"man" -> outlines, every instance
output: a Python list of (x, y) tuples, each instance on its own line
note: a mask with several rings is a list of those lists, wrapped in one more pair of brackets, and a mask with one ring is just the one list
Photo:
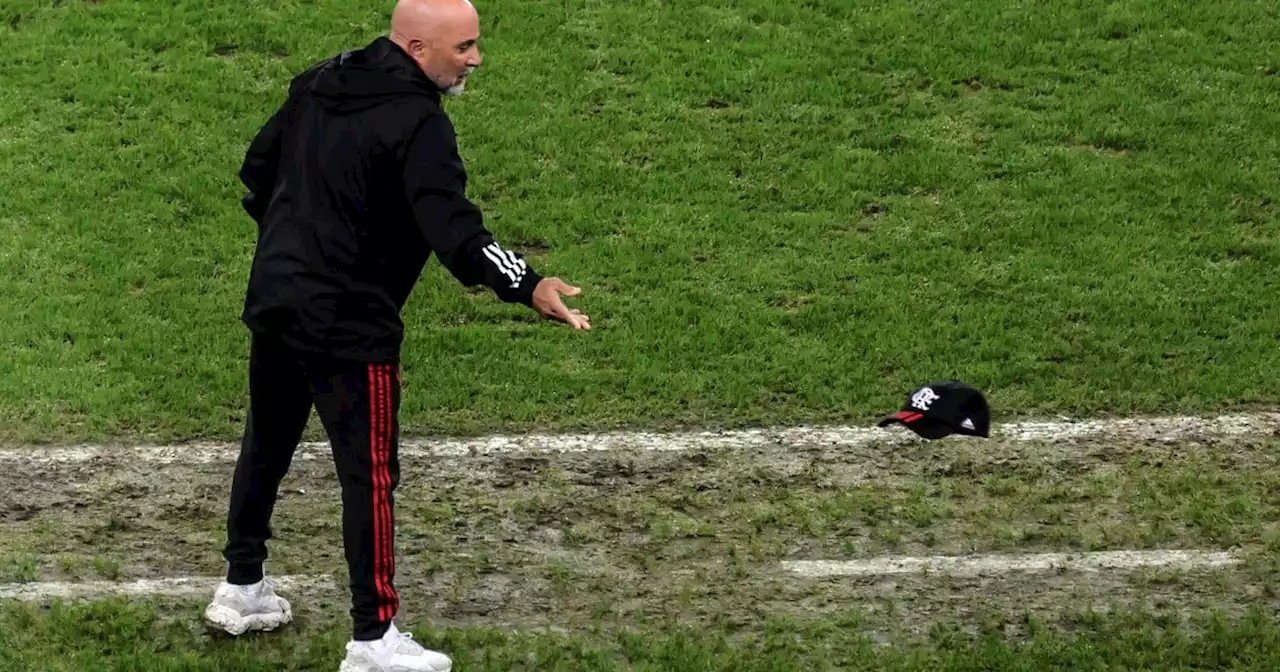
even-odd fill
[(258, 224), (259, 235), (242, 317), (252, 334), (249, 370), (250, 402), (244, 437), (231, 488), (225, 551), (229, 571), (206, 611), (206, 620), (232, 634), (277, 628), (293, 618), (289, 602), (277, 596), (263, 574), (269, 525), (279, 486), (314, 405), (329, 438), (341, 485), (343, 540), (351, 580), (353, 635), (340, 670), (450, 670), (450, 658), (419, 646), (393, 624), (400, 603), (395, 587), (393, 492), (399, 483), (398, 422), (403, 306), (431, 252), (463, 285), (487, 285), (504, 301), (528, 305), (544, 317), (587, 331), (590, 318), (565, 306), (560, 295), (576, 296), (580, 290), (554, 278), (542, 278), (517, 254), (503, 248), (483, 226), (481, 214), (465, 195), (467, 177), (450, 120), (441, 106), (441, 94), (458, 94), (480, 61), (478, 16), (467, 0), (400, 0), (393, 12), (389, 36), (312, 66), (292, 81), (286, 101), (251, 142), (239, 175), (248, 190), (242, 205)]

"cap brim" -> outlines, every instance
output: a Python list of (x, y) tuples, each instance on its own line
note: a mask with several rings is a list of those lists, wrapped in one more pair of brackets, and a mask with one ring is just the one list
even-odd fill
[(917, 412), (904, 410), (893, 414), (884, 418), (879, 421), (878, 426), (883, 427), (897, 422), (908, 424), (919, 420), (924, 417), (923, 414)]

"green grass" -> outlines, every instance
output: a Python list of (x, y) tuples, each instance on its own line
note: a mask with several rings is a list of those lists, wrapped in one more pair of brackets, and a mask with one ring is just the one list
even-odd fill
[[(596, 330), (576, 334), (459, 285), (433, 262), (407, 308), (405, 433), (866, 421), (896, 407), (910, 387), (933, 378), (960, 377), (987, 390), (997, 416), (1201, 412), (1280, 405), (1280, 203), (1280, 7), (1272, 3), (923, 1), (494, 2), (481, 2), (486, 62), (465, 96), (449, 102), (477, 199), (498, 237), (526, 253), (536, 268), (579, 285)], [(533, 551), (553, 531), (574, 554), (527, 566), (528, 592), (561, 600), (543, 615), (569, 624), (559, 633), (464, 625), (417, 630), (467, 670), (1158, 669), (1277, 669), (1280, 637), (1272, 618), (1277, 542), (1274, 463), (1252, 453), (1223, 458), (1207, 448), (1154, 464), (1105, 454), (1061, 469), (1032, 460), (951, 462), (951, 472), (887, 472), (865, 485), (828, 484), (881, 462), (853, 458), (787, 478), (747, 463), (713, 483), (693, 463), (606, 488), (609, 471), (581, 481), (556, 468), (499, 496), (485, 476), (447, 478), (442, 501), (405, 501), (406, 561), (440, 584), (449, 609), (484, 608), (508, 587), (493, 567), (524, 548), (510, 541), (513, 524)], [(279, 102), (290, 77), (314, 61), (366, 43), (384, 30), (391, 1), (142, 2), (137, 0), (9, 0), (1, 6), (0, 189), (0, 442), (236, 438), (244, 415), (247, 336), (238, 319), (254, 238), (235, 174), (248, 141)], [(1033, 579), (987, 596), (988, 607), (1025, 607), (1025, 621), (942, 622), (921, 645), (867, 639), (860, 608), (875, 591), (854, 583), (788, 588), (755, 575), (763, 564), (805, 549), (826, 555), (950, 551), (972, 544), (996, 550), (1242, 545), (1250, 560), (1243, 576), (1148, 578), (1160, 615), (1115, 612), (1041, 625), (1032, 612), (1073, 592), (1038, 591)], [(196, 629), (195, 604), (112, 601), (83, 605), (0, 605), (0, 668), (22, 670), (333, 669), (347, 635), (342, 607), (277, 635), (229, 642)], [(15, 511), (0, 547), (0, 584), (42, 580), (42, 574), (110, 580), (169, 563), (186, 570), (224, 514), (192, 480), (183, 494), (131, 502), (87, 522), (84, 491)], [(280, 549), (338, 529), (330, 518), (292, 513), (305, 524)], [(450, 533), (477, 547), (469, 559), (413, 552), (450, 542)], [(629, 579), (569, 561), (626, 559)], [(1183, 604), (1228, 595), (1228, 619)], [(930, 595), (936, 586), (903, 580), (894, 595)], [(713, 599), (734, 590), (754, 594), (719, 612)], [(583, 626), (630, 618), (631, 629)], [(188, 534), (156, 537), (169, 523)], [(88, 512), (118, 500), (110, 490)]]
[(7, 553), (0, 556), (0, 582), (7, 583), (25, 583), (35, 580), (39, 558), (31, 554), (19, 554)]
[[(1238, 620), (1209, 615), (1196, 619), (1195, 629), (1177, 628), (1134, 612), (1108, 616), (1082, 615), (1075, 633), (1040, 631), (1022, 643), (1011, 643), (994, 631), (965, 637), (939, 630), (928, 648), (908, 652), (881, 646), (857, 634), (857, 613), (823, 624), (774, 623), (760, 635), (742, 638), (678, 629), (624, 632), (608, 637), (593, 637), (591, 632), (517, 632), (486, 628), (440, 630), (414, 629), (421, 643), (449, 651), (458, 670), (503, 672), (589, 670), (629, 670), (651, 672), (767, 671), (772, 672), (848, 669), (958, 671), (964, 670), (1199, 669), (1265, 670), (1280, 666), (1280, 630), (1269, 616), (1256, 609)], [(52, 672), (86, 669), (109, 671), (292, 670), (333, 669), (340, 658), (346, 631), (328, 630), (301, 634), (293, 630), (235, 641), (194, 632), (187, 623), (161, 620), (150, 606), (117, 600), (84, 606), (56, 605), (49, 611), (17, 606), (0, 608), (0, 662), (7, 670)]]
[[(450, 103), (478, 199), (499, 237), (528, 252), (536, 268), (580, 284), (596, 330), (584, 335), (537, 322), (530, 311), (463, 290), (433, 262), (407, 309), (405, 428), (409, 433), (866, 420), (897, 406), (904, 391), (925, 380), (954, 375), (986, 388), (998, 414), (1189, 412), (1274, 405), (1280, 365), (1280, 246), (1275, 195), (1280, 192), (1280, 10), (1265, 3), (1142, 2), (1034, 4), (1007, 2), (496, 2), (481, 3), (486, 61), (466, 96)], [(290, 74), (339, 50), (361, 45), (382, 31), (390, 2), (236, 3), (11, 0), (0, 11), (5, 95), (0, 103), (0, 160), (6, 168), (0, 255), (0, 438), (18, 441), (236, 437), (243, 416), (247, 344), (237, 319), (253, 243), (253, 225), (239, 209), (235, 172), (247, 142), (280, 99)]]

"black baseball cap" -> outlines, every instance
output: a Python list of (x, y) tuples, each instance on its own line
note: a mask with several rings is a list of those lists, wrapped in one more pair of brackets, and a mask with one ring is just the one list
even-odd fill
[(919, 387), (908, 394), (901, 410), (880, 420), (878, 426), (883, 427), (896, 422), (901, 423), (916, 434), (927, 439), (938, 439), (954, 434), (989, 437), (990, 421), (989, 407), (982, 393), (972, 386), (957, 380), (935, 381)]

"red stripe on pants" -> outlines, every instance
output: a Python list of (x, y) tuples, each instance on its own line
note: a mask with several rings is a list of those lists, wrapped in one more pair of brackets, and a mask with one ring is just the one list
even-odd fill
[(390, 499), (391, 477), (389, 466), (391, 442), (393, 437), (394, 399), (391, 384), (392, 369), (388, 366), (370, 365), (371, 457), (373, 491), (374, 557), (374, 582), (378, 599), (378, 620), (389, 621), (394, 617), (398, 604), (398, 596), (392, 585), (395, 568), (393, 539), (394, 531)]
[(384, 445), (388, 434), (386, 408), (386, 390), (383, 372), (377, 365), (371, 364), (369, 368), (370, 438), (370, 455), (372, 490), (373, 556), (372, 560), (373, 578), (378, 604), (378, 621), (386, 621), (390, 593), (387, 577), (386, 538), (389, 532), (385, 511), (385, 494), (389, 484), (384, 478), (383, 462), (385, 453)]
[(379, 620), (383, 620), (382, 599), (383, 595), (381, 547), (380, 540), (382, 535), (381, 520), (378, 510), (378, 503), (380, 486), (378, 477), (379, 471), (377, 467), (380, 441), (380, 387), (378, 383), (376, 365), (371, 364), (368, 371), (369, 379), (370, 464), (373, 484), (372, 491), (373, 556), (372, 561), (373, 581), (379, 604), (378, 613)]
[(392, 412), (392, 400), (388, 367), (382, 366), (379, 370), (380, 395), (382, 420), (381, 440), (379, 447), (378, 477), (381, 485), (378, 490), (378, 515), (382, 517), (381, 525), (382, 535), (380, 539), (382, 563), (381, 571), (383, 592), (379, 610), (381, 620), (390, 620), (392, 616), (392, 603), (394, 599), (394, 592), (391, 587), (392, 565), (392, 521), (389, 497), (390, 483), (389, 464)]

